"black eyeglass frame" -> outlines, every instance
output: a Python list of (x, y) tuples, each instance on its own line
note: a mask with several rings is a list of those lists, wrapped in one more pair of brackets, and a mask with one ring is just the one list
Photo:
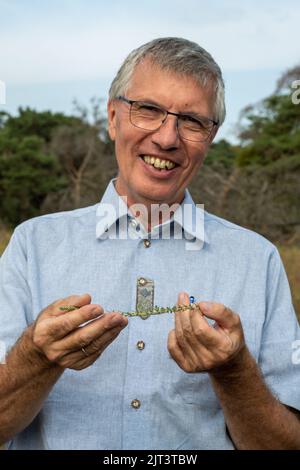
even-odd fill
[(151, 105), (153, 103), (149, 103), (139, 100), (131, 100), (121, 95), (117, 97), (117, 100), (123, 101), (130, 105), (130, 121), (132, 125), (140, 129), (141, 129), (145, 130), (149, 132), (153, 132), (157, 131), (166, 120), (169, 114), (177, 117), (177, 127), (180, 137), (186, 140), (194, 142), (205, 142), (210, 136), (212, 132), (213, 128), (219, 125), (219, 121), (216, 121), (210, 118), (206, 117), (205, 118), (213, 124), (212, 128), (209, 132), (207, 136), (204, 140), (194, 141), (181, 136), (181, 135), (178, 128), (178, 119), (183, 116), (185, 116), (184, 114), (171, 112), (159, 106), (153, 104), (153, 106), (158, 108), (165, 112), (166, 114), (160, 125), (160, 126), (155, 129), (151, 130), (140, 127), (133, 123), (131, 119), (131, 108), (134, 103), (142, 103)]

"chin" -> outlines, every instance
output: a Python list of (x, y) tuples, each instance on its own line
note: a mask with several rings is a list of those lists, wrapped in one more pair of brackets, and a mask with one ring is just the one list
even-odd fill
[(153, 203), (162, 203), (166, 202), (167, 203), (175, 198), (175, 195), (169, 191), (163, 190), (164, 189), (159, 189), (155, 190), (153, 187), (151, 190), (146, 192), (145, 190), (142, 195), (143, 199), (147, 199)]

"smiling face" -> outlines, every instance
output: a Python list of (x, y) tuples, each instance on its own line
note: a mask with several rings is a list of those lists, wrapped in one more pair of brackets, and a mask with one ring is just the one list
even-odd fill
[[(108, 128), (111, 139), (115, 141), (115, 148), (119, 171), (116, 183), (116, 189), (119, 194), (127, 196), (129, 206), (136, 203), (141, 203), (148, 206), (152, 203), (165, 203), (170, 204), (182, 202), (185, 189), (201, 165), (216, 132), (215, 128), (208, 142), (193, 142), (181, 139), (178, 134), (176, 117), (169, 114), (166, 120), (157, 131), (146, 131), (132, 125), (129, 117), (130, 105), (124, 101), (113, 100), (108, 103)], [(129, 87), (126, 93), (126, 98), (132, 100), (139, 100), (157, 105), (171, 112), (178, 113), (193, 113), (211, 118), (214, 116), (214, 94), (211, 87), (200, 87), (193, 78), (166, 71), (147, 60), (136, 67)], [(160, 161), (156, 160), (156, 166), (163, 166), (162, 160), (170, 161), (176, 164), (174, 168), (168, 163), (165, 169), (160, 170), (151, 165), (157, 157)]]

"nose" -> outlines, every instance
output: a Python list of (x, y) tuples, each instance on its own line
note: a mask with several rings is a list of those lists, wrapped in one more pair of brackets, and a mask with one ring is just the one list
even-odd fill
[(162, 123), (158, 130), (152, 133), (152, 142), (161, 148), (165, 150), (176, 149), (179, 147), (180, 141), (177, 125), (177, 117), (175, 116), (168, 115)]

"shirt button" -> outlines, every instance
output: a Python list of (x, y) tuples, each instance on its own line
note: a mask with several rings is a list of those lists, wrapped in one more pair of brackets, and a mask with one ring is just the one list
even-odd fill
[(132, 219), (131, 218), (130, 223), (133, 228), (136, 228), (137, 224), (136, 220)]
[(136, 409), (140, 408), (141, 404), (141, 403), (138, 399), (134, 399), (133, 401), (132, 399), (131, 406), (135, 409)]
[(145, 344), (144, 341), (138, 341), (136, 346), (138, 346), (136, 347), (140, 350), (143, 350), (145, 348)]
[(143, 278), (139, 278), (138, 283), (140, 284), (138, 285), (144, 286), (145, 285), (147, 281)]
[(146, 239), (144, 239), (144, 245), (146, 248), (150, 247), (151, 244), (150, 240)]

